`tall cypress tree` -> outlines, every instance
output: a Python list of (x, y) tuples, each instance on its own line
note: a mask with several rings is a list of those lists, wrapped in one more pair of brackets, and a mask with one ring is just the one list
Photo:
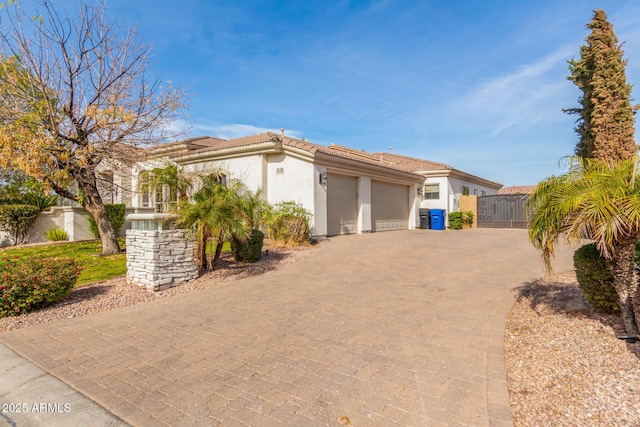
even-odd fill
[(606, 13), (601, 9), (596, 9), (592, 20), (586, 27), (592, 31), (586, 39), (586, 45), (581, 46), (579, 60), (569, 60), (570, 77), (568, 77), (583, 93), (579, 100), (581, 107), (564, 110), (566, 112), (579, 115), (575, 130), (580, 138), (575, 150), (577, 156), (599, 159), (615, 163), (633, 156), (638, 153), (634, 138), (634, 107), (632, 107), (630, 97), (632, 86), (627, 83), (625, 70), (627, 63), (623, 56), (622, 44), (618, 44), (618, 40), (611, 23), (607, 21)]

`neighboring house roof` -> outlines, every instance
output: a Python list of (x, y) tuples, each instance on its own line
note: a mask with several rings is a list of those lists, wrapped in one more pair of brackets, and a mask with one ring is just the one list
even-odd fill
[(535, 190), (536, 186), (534, 185), (529, 185), (527, 186), (513, 186), (505, 187), (499, 190), (499, 194), (530, 194)]

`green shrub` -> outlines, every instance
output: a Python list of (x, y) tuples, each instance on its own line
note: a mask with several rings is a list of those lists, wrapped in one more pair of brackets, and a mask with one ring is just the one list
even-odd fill
[(50, 258), (34, 257), (21, 259), (17, 258), (0, 260), (0, 317), (17, 315), (36, 310), (66, 299), (70, 291), (73, 287), (81, 270), (72, 258)]
[(246, 262), (250, 262), (250, 263), (258, 261), (261, 257), (264, 238), (264, 233), (259, 230), (254, 229), (249, 237), (243, 241), (235, 238), (231, 240), (231, 248), (236, 261)]
[(579, 285), (592, 308), (598, 311), (609, 313), (617, 313), (620, 311), (619, 304), (619, 298), (613, 284), (613, 279), (606, 265), (605, 261), (597, 250), (595, 243), (581, 246), (574, 254), (574, 266)]
[(309, 223), (312, 215), (302, 205), (292, 201), (286, 201), (277, 204), (266, 212), (265, 218), (265, 222), (269, 236), (273, 241), (287, 245), (301, 245), (309, 242), (311, 235)]
[(465, 226), (465, 225), (470, 227), (473, 225), (474, 219), (474, 213), (471, 211), (462, 211), (462, 225)]
[(0, 205), (0, 229), (8, 233), (10, 238), (13, 242), (13, 244), (20, 244), (28, 242), (28, 235), (40, 211), (37, 207), (29, 205), (22, 205), (16, 204), (14, 205)]
[[(118, 237), (121, 228), (125, 221), (125, 216), (126, 208), (124, 204), (105, 204), (104, 206), (108, 217), (111, 223), (115, 233)], [(100, 236), (99, 231), (97, 225), (93, 216), (89, 216), (90, 230), (94, 237), (99, 238)]]
[(449, 225), (448, 229), (458, 230), (462, 229), (463, 220), (462, 217), (462, 212), (452, 212), (448, 214)]
[(64, 241), (68, 240), (68, 233), (64, 230), (56, 228), (47, 231), (45, 234), (48, 240), (53, 241)]

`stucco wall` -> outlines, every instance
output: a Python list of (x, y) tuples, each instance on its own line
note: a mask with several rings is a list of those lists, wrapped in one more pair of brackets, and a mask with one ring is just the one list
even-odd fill
[(449, 184), (448, 178), (444, 177), (430, 177), (425, 180), (424, 184), (439, 184), (439, 189), (440, 193), (438, 199), (425, 199), (420, 202), (420, 208), (436, 209), (440, 209), (449, 210), (449, 195), (452, 190)]
[(29, 237), (29, 243), (45, 242), (49, 240), (46, 237), (46, 232), (53, 228), (63, 229), (67, 232), (69, 241), (95, 239), (89, 229), (89, 218), (90, 214), (82, 207), (53, 207), (48, 211), (39, 213)]
[(320, 175), (328, 173), (326, 167), (322, 166), (315, 166), (315, 175), (316, 179), (314, 185), (314, 216), (312, 220), (312, 231), (315, 236), (327, 236), (327, 186), (320, 182)]
[(228, 180), (238, 180), (244, 183), (250, 191), (254, 191), (263, 187), (262, 172), (262, 154), (257, 154), (248, 156), (217, 161), (211, 161), (186, 165), (185, 170), (192, 173), (204, 173), (216, 171), (220, 171), (225, 174)]
[[(267, 185), (266, 192), (268, 201), (273, 204), (284, 201), (293, 201), (301, 204), (315, 216), (311, 221), (311, 225), (319, 235), (318, 229), (323, 227), (316, 227), (315, 215), (317, 211), (316, 206), (316, 190), (322, 191), (316, 187), (315, 183), (319, 181), (318, 171), (312, 163), (281, 154), (269, 154), (267, 158)], [(326, 212), (326, 196), (325, 199), (325, 207), (324, 211)], [(326, 229), (326, 218), (324, 226)]]
[(371, 190), (372, 186), (370, 177), (362, 176), (358, 178), (358, 220), (357, 224), (358, 226), (357, 233), (370, 232), (372, 229), (372, 201)]

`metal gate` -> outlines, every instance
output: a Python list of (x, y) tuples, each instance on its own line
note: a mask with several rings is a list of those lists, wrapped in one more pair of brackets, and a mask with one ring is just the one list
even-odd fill
[(482, 196), (478, 198), (478, 227), (495, 228), (527, 228), (527, 221), (526, 202), (529, 195), (523, 194), (506, 194), (504, 195), (496, 195)]

